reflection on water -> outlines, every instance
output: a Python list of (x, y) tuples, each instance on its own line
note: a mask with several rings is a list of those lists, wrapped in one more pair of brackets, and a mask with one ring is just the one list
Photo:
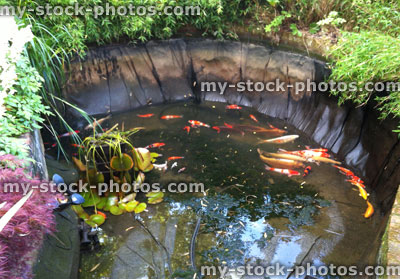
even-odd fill
[[(163, 185), (172, 182), (200, 182), (205, 184), (206, 193), (167, 193), (164, 203), (152, 206), (138, 217), (127, 214), (120, 216), (109, 216), (102, 228), (107, 236), (106, 243), (100, 251), (82, 255), (80, 278), (163, 278), (174, 272), (174, 278), (193, 278), (190, 257), (190, 244), (197, 220), (201, 218), (200, 228), (196, 240), (195, 258), (197, 267), (204, 265), (226, 265), (231, 267), (248, 264), (266, 265), (278, 262), (289, 267), (303, 262), (347, 264), (362, 263), (375, 236), (374, 221), (362, 219), (365, 204), (345, 181), (345, 177), (329, 165), (312, 165), (312, 173), (305, 178), (298, 176), (289, 178), (278, 174), (267, 172), (258, 157), (256, 144), (263, 136), (247, 133), (243, 136), (239, 133), (218, 133), (214, 130), (205, 128), (191, 129), (189, 134), (182, 129), (190, 118), (215, 126), (227, 123), (267, 126), (267, 123), (301, 136), (297, 141), (279, 146), (289, 150), (304, 149), (306, 145), (317, 147), (301, 133), (279, 121), (265, 117), (249, 110), (225, 111), (223, 104), (206, 103), (202, 105), (180, 104), (157, 107), (151, 107), (138, 111), (115, 115), (102, 126), (110, 127), (116, 123), (123, 124), (126, 129), (141, 126), (147, 128), (133, 137), (134, 146), (145, 146), (156, 141), (167, 144), (158, 151), (164, 155), (157, 163), (163, 163), (168, 156), (185, 156), (177, 162), (179, 166), (164, 173), (155, 170), (146, 175), (147, 182), (159, 182)], [(160, 116), (168, 114), (183, 115), (182, 119), (160, 120)], [(275, 152), (278, 146), (265, 144), (261, 147), (268, 152)], [(136, 117), (140, 113), (154, 113), (155, 117), (144, 119)], [(249, 117), (249, 113), (255, 114), (260, 123), (256, 124)], [(181, 173), (176, 172), (183, 167), (187, 169)], [(166, 257), (165, 249), (170, 254), (170, 258)], [(161, 246), (155, 242), (153, 236), (159, 241)]]

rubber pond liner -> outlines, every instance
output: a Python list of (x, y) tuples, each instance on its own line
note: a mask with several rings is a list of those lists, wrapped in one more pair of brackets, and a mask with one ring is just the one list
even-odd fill
[[(308, 80), (321, 82), (329, 73), (323, 62), (304, 56), (265, 46), (238, 42), (203, 40), (177, 40), (155, 41), (136, 46), (111, 46), (89, 50), (87, 60), (71, 64), (64, 95), (67, 100), (78, 105), (92, 115), (112, 114), (111, 121), (120, 113), (137, 109), (130, 114), (121, 116), (127, 123), (140, 125), (139, 119), (132, 120), (134, 115), (161, 108), (147, 106), (161, 104), (168, 110), (168, 104), (179, 102), (179, 106), (192, 103), (222, 102), (251, 108), (250, 112), (272, 117), (269, 121), (276, 121), (275, 126), (289, 126), (310, 142), (330, 150), (331, 154), (364, 180), (374, 200), (375, 214), (369, 224), (375, 237), (370, 240), (370, 250), (354, 251), (367, 262), (375, 263), (377, 252), (400, 180), (399, 163), (400, 147), (398, 138), (391, 131), (395, 126), (395, 121), (379, 121), (371, 104), (358, 109), (348, 104), (338, 107), (336, 100), (326, 93), (301, 91), (297, 93), (288, 88), (281, 92), (238, 92), (233, 88), (228, 88), (222, 95), (218, 89), (205, 91), (200, 86), (205, 82), (227, 82), (231, 84), (247, 80), (267, 82), (279, 79), (291, 84)], [(164, 203), (158, 207), (169, 207), (159, 212), (173, 212), (184, 217), (163, 222), (163, 216), (150, 208), (139, 224), (144, 223), (151, 232), (157, 231), (157, 238), (163, 240), (167, 250), (184, 244), (174, 242), (169, 235), (176, 233), (175, 226), (189, 228), (183, 235), (190, 234), (196, 226), (197, 214), (180, 212)], [(120, 235), (113, 235), (116, 239), (121, 238), (127, 246), (120, 252), (127, 255), (135, 254), (130, 249), (139, 243), (143, 244), (142, 253), (155, 252), (157, 264), (146, 263), (154, 271), (148, 271), (155, 276), (161, 276), (157, 266), (163, 266), (162, 262), (166, 260), (154, 243), (136, 229), (142, 225), (109, 219), (103, 226), (114, 226)], [(301, 249), (297, 235), (281, 235), (289, 244), (281, 251), (281, 255)], [(127, 273), (113, 274), (112, 278), (124, 278), (132, 270), (123, 267), (123, 261), (119, 260), (121, 265), (113, 270), (122, 270)], [(218, 203), (236, 204), (222, 193), (220, 198), (210, 201), (215, 207)], [(202, 228), (202, 233), (198, 235), (200, 243), (211, 241), (210, 232)], [(286, 260), (288, 264), (300, 263), (304, 259), (300, 258)], [(109, 257), (114, 257), (113, 249), (104, 249)], [(91, 268), (97, 264), (89, 260), (85, 263)], [(280, 243), (277, 239), (272, 246), (278, 249)], [(257, 226), (257, 220), (249, 218), (252, 225)], [(357, 230), (360, 238), (366, 232)], [(267, 231), (265, 239), (271, 240)], [(309, 238), (309, 247), (314, 244)], [(240, 225), (239, 220), (235, 219), (235, 223)], [(207, 243), (211, 246), (216, 243)]]

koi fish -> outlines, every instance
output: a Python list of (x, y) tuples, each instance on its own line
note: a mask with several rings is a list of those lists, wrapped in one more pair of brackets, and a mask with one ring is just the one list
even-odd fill
[(271, 124), (269, 123), (267, 123), (270, 128), (273, 129), (279, 129), (277, 128)]
[(367, 208), (364, 214), (365, 219), (366, 218), (370, 218), (374, 213), (374, 209), (372, 205), (368, 200), (367, 202)]
[(368, 198), (368, 194), (369, 195), (363, 187), (359, 185), (355, 185), (358, 187), (360, 194), (361, 197), (365, 200), (369, 199)]
[(310, 150), (306, 150), (288, 151), (283, 149), (279, 149), (278, 152), (279, 153), (283, 153), (296, 155), (304, 157), (315, 157), (313, 156), (322, 157), (330, 157), (330, 155), (328, 153), (316, 151)]
[(166, 160), (164, 164), (153, 164), (154, 168), (161, 171), (165, 172), (166, 171), (168, 167), (167, 165), (167, 161)]
[(159, 148), (166, 145), (164, 144), (166, 143), (162, 143), (156, 142), (158, 143), (154, 143), (149, 145), (143, 148), (149, 149), (147, 148)]
[(164, 115), (166, 116), (162, 116), (161, 119), (165, 120), (176, 119), (181, 118), (184, 116), (180, 115)]
[(238, 129), (225, 126), (213, 126), (212, 129), (216, 130), (219, 134), (222, 131), (229, 132), (231, 132), (240, 133), (243, 137), (245, 133), (242, 131)]
[(304, 177), (310, 174), (311, 170), (311, 166), (307, 166), (304, 170), (303, 177)]
[(266, 170), (275, 172), (288, 175), (288, 177), (290, 177), (295, 175), (299, 175), (301, 174), (297, 171), (292, 170), (288, 169), (272, 168), (267, 165), (265, 165), (265, 168)]
[(300, 156), (289, 154), (272, 153), (266, 152), (258, 148), (257, 151), (260, 155), (276, 158), (294, 160), (294, 161), (309, 162), (315, 162), (310, 158), (305, 158)]
[(351, 171), (343, 167), (336, 166), (332, 166), (334, 167), (338, 169), (339, 169), (339, 171), (345, 175), (351, 177), (356, 175)]
[(102, 211), (97, 210), (97, 214), (101, 215), (101, 217), (102, 215), (105, 220), (107, 218), (105, 213), (101, 212)]
[(210, 128), (210, 126), (209, 125), (204, 123), (200, 121), (194, 120), (189, 120), (188, 123), (191, 124), (192, 127), (196, 127), (200, 126)]
[(226, 109), (233, 110), (239, 110), (243, 108), (237, 105), (228, 105), (227, 104)]
[(186, 170), (186, 167), (184, 167), (180, 169), (179, 168), (178, 173), (180, 173)]
[(188, 133), (186, 134), (189, 134), (190, 130), (191, 127), (189, 126), (184, 126), (183, 129), (184, 130)]
[(85, 126), (84, 130), (86, 130), (94, 128), (95, 126), (100, 124), (101, 125), (104, 121), (108, 120), (111, 116), (110, 114), (105, 117), (98, 120), (94, 119), (93, 123), (86, 126)]
[(258, 123), (259, 122), (255, 116), (251, 114), (248, 116), (254, 121)]
[(290, 169), (303, 168), (304, 166), (302, 162), (286, 159), (269, 158), (262, 155), (259, 155), (260, 159), (265, 163), (272, 167), (287, 169), (292, 168)]
[(364, 182), (362, 179), (357, 176), (353, 175), (352, 177), (351, 175), (351, 180), (359, 183), (364, 184)]
[(138, 117), (143, 118), (149, 118), (155, 115), (152, 113), (148, 113), (150, 114), (137, 114)]
[(317, 162), (322, 162), (327, 163), (340, 165), (341, 163), (341, 162), (331, 159), (324, 157), (318, 156), (315, 156), (311, 157), (311, 159)]
[(287, 143), (293, 141), (299, 137), (298, 135), (286, 135), (288, 136), (284, 136), (276, 138), (264, 140), (260, 141), (259, 144), (262, 143), (271, 143), (280, 144)]
[(171, 157), (170, 157), (167, 159), (168, 161), (182, 159), (185, 157), (181, 156), (173, 156)]
[(59, 138), (70, 136), (74, 134), (74, 133), (78, 134), (81, 132), (78, 130), (76, 130), (72, 132), (68, 132), (57, 136)]
[(231, 128), (232, 130), (233, 126), (225, 122), (224, 123), (225, 127), (230, 128)]
[(171, 167), (171, 170), (179, 165), (178, 164), (177, 162), (176, 162), (174, 162)]
[(73, 147), (75, 147), (84, 149), (85, 147), (84, 146), (73, 143), (73, 144), (70, 145)]
[(357, 181), (353, 180), (346, 180), (349, 182), (353, 185), (358, 187), (365, 188), (365, 185)]
[(317, 152), (328, 152), (328, 149), (324, 148), (320, 148), (312, 149), (308, 146), (306, 146), (306, 149), (309, 150)]

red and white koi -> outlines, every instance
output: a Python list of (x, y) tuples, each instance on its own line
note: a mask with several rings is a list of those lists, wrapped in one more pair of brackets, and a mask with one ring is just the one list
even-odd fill
[(164, 144), (166, 143), (162, 143), (156, 142), (158, 143), (154, 143), (149, 145), (143, 148), (149, 149), (147, 148), (159, 148), (166, 145)]
[(270, 139), (260, 141), (259, 143), (268, 143), (281, 144), (293, 141), (299, 137), (298, 135), (286, 135), (288, 136), (284, 136)]
[(186, 170), (186, 167), (184, 167), (180, 169), (179, 168), (178, 173), (180, 173)]
[(149, 118), (154, 116), (154, 114), (152, 113), (148, 113), (150, 114), (137, 114), (138, 117), (143, 118)]
[(205, 127), (210, 128), (210, 125), (204, 123), (200, 121), (194, 120), (189, 120), (188, 123), (191, 124), (192, 127)]
[(59, 138), (70, 136), (76, 133), (77, 134), (81, 133), (80, 132), (79, 130), (76, 130), (72, 132), (68, 132), (57, 136)]
[(288, 177), (295, 176), (295, 175), (299, 175), (301, 174), (297, 171), (288, 169), (272, 168), (267, 165), (265, 165), (265, 169), (269, 171), (271, 171), (283, 174), (288, 175)]
[(258, 123), (259, 122), (255, 116), (251, 114), (248, 116), (254, 121)]
[(228, 105), (224, 108), (231, 110), (240, 110), (243, 108), (241, 106), (235, 105)]
[(364, 184), (354, 180), (346, 180), (349, 182), (353, 185), (358, 187), (365, 188), (365, 185)]
[(180, 115), (164, 115), (166, 116), (162, 116), (161, 119), (165, 120), (176, 119), (181, 118), (184, 116)]

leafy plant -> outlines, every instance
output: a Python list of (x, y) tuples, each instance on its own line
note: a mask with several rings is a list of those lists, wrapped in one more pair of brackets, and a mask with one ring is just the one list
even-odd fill
[(269, 33), (274, 32), (278, 32), (283, 23), (286, 19), (291, 17), (291, 14), (285, 11), (282, 11), (281, 15), (276, 16), (271, 22), (264, 27), (265, 32)]
[(0, 156), (0, 199), (2, 203), (0, 207), (0, 217), (4, 215), (13, 205), (23, 197), (23, 192), (4, 192), (4, 185), (7, 183), (15, 183), (19, 185), (30, 185), (30, 189), (33, 189), (33, 193), (25, 203), (11, 219), (0, 233), (0, 278), (32, 278), (32, 273), (30, 262), (33, 256), (32, 252), (40, 246), (45, 234), (55, 231), (55, 219), (52, 213), (53, 209), (51, 205), (56, 198), (55, 194), (48, 192), (40, 192), (39, 187), (40, 181), (32, 178), (25, 172), (23, 162), (10, 155)]
[(302, 32), (298, 30), (297, 26), (295, 25), (297, 24), (292, 24), (291, 23), (290, 28), (292, 31), (292, 33), (293, 35), (301, 37), (302, 36)]

